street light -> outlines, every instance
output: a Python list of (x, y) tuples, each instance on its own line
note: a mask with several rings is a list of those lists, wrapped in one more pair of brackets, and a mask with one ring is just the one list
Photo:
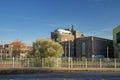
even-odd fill
[(69, 69), (70, 67), (70, 62), (71, 64), (70, 60), (70, 56), (71, 58), (70, 53), (70, 32), (68, 35), (68, 56), (69, 64)]
[(68, 56), (71, 57), (70, 52), (70, 33), (69, 35), (68, 46)]
[(64, 56), (66, 59), (67, 55), (67, 42), (66, 41), (63, 43), (64, 47)]
[(9, 46), (10, 50), (10, 58), (12, 58), (12, 55), (13, 45), (9, 45), (10, 47)]
[(107, 58), (109, 58), (109, 46), (107, 46)]

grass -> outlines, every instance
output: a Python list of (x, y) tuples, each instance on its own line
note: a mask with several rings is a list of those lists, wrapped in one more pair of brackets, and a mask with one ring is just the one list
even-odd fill
[[(75, 65), (87, 65), (85, 64), (90, 65), (100, 65), (100, 62), (98, 61), (87, 61), (89, 62), (83, 61), (74, 61), (70, 64)], [(101, 65), (104, 66), (115, 66), (115, 62), (101, 62)], [(62, 65), (68, 65), (70, 63), (67, 61), (62, 61)], [(120, 63), (118, 62), (116, 62), (116, 66), (120, 66)]]
[[(0, 60), (0, 64), (13, 64), (13, 60), (12, 59), (8, 60), (9, 59), (6, 60), (5, 58), (4, 60)], [(17, 64), (21, 63), (21, 61), (19, 60), (14, 60), (14, 63)]]
[[(93, 66), (91, 65), (96, 66), (94, 65), (99, 66), (100, 66), (100, 61), (86, 61), (88, 62), (84, 61), (73, 61), (73, 62), (69, 64), (75, 65), (87, 65), (85, 64), (89, 65)], [(2, 59), (4, 60), (0, 60), (0, 64), (13, 64), (13, 59)], [(115, 62), (109, 62), (111, 61), (103, 62), (105, 61), (101, 62), (101, 65), (104, 66), (115, 66)], [(14, 62), (14, 64), (19, 64), (23, 65), (20, 63), (24, 63), (26, 61), (22, 62), (20, 61), (22, 60), (15, 59)], [(67, 61), (63, 61), (62, 60), (61, 65), (67, 65), (70, 63)], [(120, 67), (120, 62), (116, 62), (116, 66), (119, 67)], [(26, 64), (27, 64), (27, 63), (26, 62)]]

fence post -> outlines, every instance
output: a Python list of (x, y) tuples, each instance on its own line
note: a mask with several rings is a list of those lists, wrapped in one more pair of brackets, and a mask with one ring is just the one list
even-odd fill
[(14, 56), (13, 58), (13, 69), (14, 67)]
[(115, 67), (116, 68), (117, 67), (116, 64), (116, 59), (114, 59)]
[(71, 68), (73, 68), (73, 61), (71, 57)]
[(44, 68), (44, 58), (42, 58), (42, 68)]
[(29, 67), (29, 57), (28, 59), (28, 69)]
[(58, 59), (60, 58), (56, 58), (56, 68), (58, 68)]
[(100, 68), (102, 68), (101, 57), (100, 59)]
[(49, 59), (46, 59), (48, 63), (47, 68), (51, 68), (50, 65), (51, 60), (52, 62), (52, 58), (47, 58)]
[(58, 58), (58, 67), (61, 68), (62, 66), (62, 62), (61, 58)]
[(70, 69), (70, 57), (68, 57), (68, 61), (69, 67)]
[(1, 61), (2, 59), (2, 54), (1, 56)]
[(85, 59), (86, 63), (86, 69), (88, 67), (87, 58)]

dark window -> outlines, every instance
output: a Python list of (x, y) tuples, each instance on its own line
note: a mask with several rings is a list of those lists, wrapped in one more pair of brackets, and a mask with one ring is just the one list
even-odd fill
[(83, 57), (85, 54), (85, 50), (86, 46), (85, 48), (86, 44), (84, 41), (82, 44), (82, 53)]
[(2, 53), (4, 53), (4, 50), (2, 50)]
[(116, 36), (117, 36), (117, 43), (120, 43), (120, 32), (118, 32)]

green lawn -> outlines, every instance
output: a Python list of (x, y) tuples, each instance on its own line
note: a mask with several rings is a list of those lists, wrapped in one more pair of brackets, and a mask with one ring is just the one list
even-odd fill
[[(85, 64), (90, 65), (100, 65), (100, 62), (98, 61), (87, 61), (89, 62), (83, 61), (74, 61), (70, 64), (77, 65), (87, 65)], [(113, 62), (101, 62), (101, 65), (104, 66), (115, 66), (115, 63)], [(66, 65), (70, 63), (67, 61), (62, 61), (62, 65)], [(116, 62), (116, 66), (120, 66), (120, 62)]]
[[(91, 61), (85, 62), (87, 61), (72, 61), (70, 64), (75, 65), (87, 65), (85, 64), (90, 65), (96, 66), (94, 65), (99, 66), (100, 66), (100, 62), (98, 61)], [(13, 64), (13, 59), (8, 59), (6, 60), (5, 58), (4, 60), (0, 60), (0, 64)], [(113, 62), (108, 62), (110, 61), (106, 62), (101, 62), (101, 66), (115, 66), (115, 63)], [(25, 61), (27, 60), (23, 61), (15, 59), (14, 62), (14, 64), (18, 64), (25, 63), (27, 65), (29, 64), (26, 62)], [(69, 63), (68, 61), (63, 61), (62, 60), (61, 65), (69, 65)], [(116, 62), (116, 66), (119, 66), (120, 68), (120, 62)], [(31, 63), (30, 62), (30, 64), (31, 64)]]
[[(0, 64), (13, 64), (13, 60), (11, 59), (9, 60), (0, 60)], [(19, 60), (14, 60), (15, 65), (16, 64), (20, 64), (22, 62)]]

